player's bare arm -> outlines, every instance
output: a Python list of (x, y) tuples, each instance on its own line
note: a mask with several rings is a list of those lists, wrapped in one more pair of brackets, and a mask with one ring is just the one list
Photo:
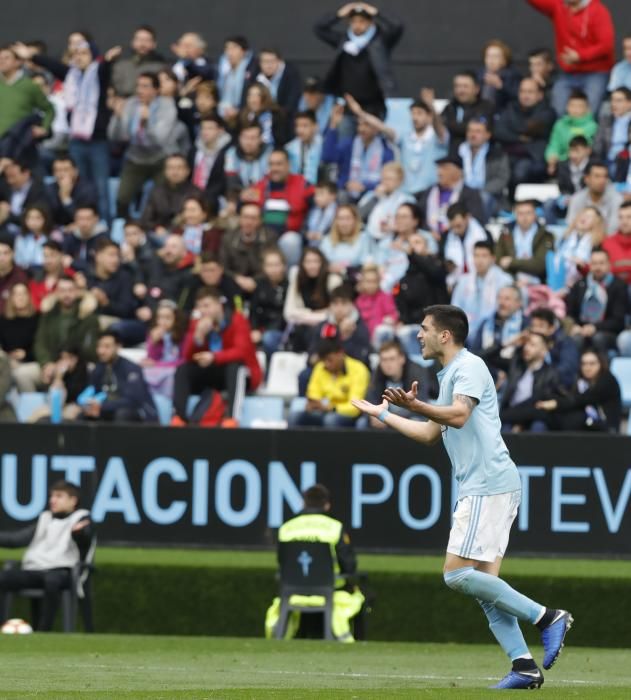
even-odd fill
[(421, 401), (416, 398), (418, 391), (418, 382), (414, 382), (409, 391), (399, 388), (392, 388), (386, 389), (383, 396), (390, 403), (407, 409), (425, 417), (437, 424), (455, 428), (460, 428), (464, 426), (478, 402), (475, 398), (466, 395), (458, 394), (454, 395), (452, 404), (448, 406), (437, 406)]
[(388, 403), (385, 399), (381, 404), (373, 404), (364, 400), (352, 400), (352, 404), (359, 410), (367, 415), (377, 418), (381, 416), (384, 423), (409, 438), (423, 444), (432, 445), (438, 442), (441, 437), (441, 426), (431, 421), (421, 422), (407, 419), (392, 413), (387, 412), (388, 407)]

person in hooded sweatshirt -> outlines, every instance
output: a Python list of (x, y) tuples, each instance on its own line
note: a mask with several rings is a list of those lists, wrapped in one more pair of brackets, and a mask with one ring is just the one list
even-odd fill
[(73, 483), (62, 480), (51, 485), (48, 507), (38, 518), (35, 524), (13, 532), (0, 532), (0, 547), (27, 547), (22, 559), (21, 567), (0, 570), (0, 596), (2, 600), (0, 610), (5, 611), (5, 593), (25, 589), (43, 589), (44, 593), (34, 626), (37, 631), (50, 631), (53, 625), (61, 591), (71, 586), (71, 568), (77, 564), (89, 548), (93, 532), (89, 511), (80, 507), (80, 491)]

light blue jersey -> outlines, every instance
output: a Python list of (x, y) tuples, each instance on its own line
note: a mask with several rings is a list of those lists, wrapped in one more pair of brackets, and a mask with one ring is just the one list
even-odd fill
[(493, 495), (515, 491), (521, 488), (519, 473), (502, 438), (496, 389), (490, 373), (482, 359), (463, 349), (437, 374), (440, 384), (440, 390), (437, 405), (448, 406), (453, 403), (453, 396), (458, 394), (472, 397), (478, 401), (469, 418), (462, 428), (442, 427), (443, 442), (453, 466), (455, 478), (458, 484), (458, 500), (468, 496)]

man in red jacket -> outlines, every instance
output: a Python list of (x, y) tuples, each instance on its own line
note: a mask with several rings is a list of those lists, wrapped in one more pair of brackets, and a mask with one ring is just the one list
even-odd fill
[(225, 306), (220, 290), (204, 286), (196, 295), (196, 319), (192, 320), (183, 345), (183, 356), (186, 361), (175, 371), (174, 392), (175, 426), (187, 423), (187, 405), (189, 397), (210, 388), (228, 393), (227, 416), (232, 418), (239, 392), (240, 368), (245, 367), (249, 371), (248, 389), (255, 390), (262, 380), (262, 374), (256, 356), (256, 351), (251, 339), (251, 328), (248, 321), (243, 315)]
[(565, 108), (572, 90), (582, 90), (588, 97), (592, 113), (596, 116), (606, 90), (609, 74), (615, 62), (615, 39), (613, 23), (609, 11), (600, 0), (527, 0), (532, 6), (549, 17), (554, 25), (557, 60), (562, 72), (552, 90), (552, 105), (560, 119), (565, 113)]
[(608, 252), (612, 272), (626, 283), (631, 285), (631, 201), (622, 204), (619, 210), (619, 228), (617, 233), (606, 238), (601, 247)]
[(262, 208), (264, 225), (277, 231), (279, 236), (278, 244), (284, 254), (289, 266), (298, 263), (302, 248), (302, 239), (301, 232), (304, 220), (309, 210), (315, 188), (307, 182), (302, 175), (290, 173), (290, 162), (285, 149), (274, 149), (269, 156), (269, 173), (252, 188), (253, 198), (249, 201), (255, 201)]

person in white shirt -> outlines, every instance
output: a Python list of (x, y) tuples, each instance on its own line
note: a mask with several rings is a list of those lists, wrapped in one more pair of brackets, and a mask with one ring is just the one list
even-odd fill
[(469, 339), (475, 338), (482, 321), (496, 312), (498, 294), (500, 289), (512, 285), (513, 278), (496, 265), (493, 244), (487, 240), (482, 240), (474, 243), (473, 254), (473, 263), (474, 269), (462, 275), (458, 280), (452, 294), (452, 304), (461, 308), (465, 311), (469, 322)]
[(61, 480), (51, 486), (49, 498), (49, 508), (40, 515), (35, 525), (13, 532), (0, 532), (0, 547), (27, 547), (20, 568), (11, 568), (0, 571), (0, 594), (2, 601), (0, 612), (5, 620), (9, 615), (6, 604), (5, 594), (10, 591), (18, 591), (24, 589), (43, 589), (44, 594), (40, 611), (34, 627), (39, 631), (48, 631), (52, 629), (61, 591), (71, 586), (71, 568), (78, 563), (89, 547), (92, 537), (92, 529), (89, 510), (79, 508), (80, 491), (73, 483)]

